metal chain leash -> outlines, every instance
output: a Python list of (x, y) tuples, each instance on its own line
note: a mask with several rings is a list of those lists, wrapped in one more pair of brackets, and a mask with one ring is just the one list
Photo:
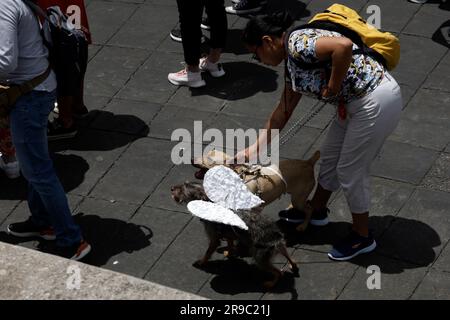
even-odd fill
[(294, 136), (298, 133), (303, 126), (304, 126), (311, 120), (324, 108), (327, 103), (328, 102), (323, 102), (323, 103), (316, 107), (308, 114), (300, 118), (281, 136), (279, 142), (280, 140), (279, 145), (280, 147), (285, 144)]

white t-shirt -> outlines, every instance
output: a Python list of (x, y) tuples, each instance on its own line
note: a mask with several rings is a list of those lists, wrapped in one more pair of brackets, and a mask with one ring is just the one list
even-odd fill
[[(13, 84), (20, 84), (36, 77), (44, 73), (48, 67), (48, 51), (43, 42), (40, 32), (40, 28), (38, 19), (29, 7), (21, 0), (0, 0), (0, 83)], [(41, 84), (35, 88), (35, 90), (51, 92), (56, 89), (56, 79), (55, 75), (52, 71), (48, 78)]]

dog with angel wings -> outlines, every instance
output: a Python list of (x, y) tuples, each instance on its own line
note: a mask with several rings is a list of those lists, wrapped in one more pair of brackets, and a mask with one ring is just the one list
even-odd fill
[(189, 211), (195, 216), (200, 218), (204, 225), (206, 233), (209, 239), (209, 245), (207, 251), (201, 259), (195, 262), (196, 266), (201, 267), (205, 265), (220, 245), (223, 238), (228, 244), (228, 252), (233, 251), (235, 240), (248, 249), (257, 266), (262, 270), (273, 274), (273, 279), (264, 283), (264, 287), (268, 289), (274, 287), (282, 275), (281, 271), (273, 265), (272, 260), (278, 254), (285, 256), (293, 273), (298, 275), (298, 267), (288, 253), (283, 235), (275, 222), (261, 212), (264, 201), (257, 196), (250, 192), (239, 175), (229, 168), (224, 166), (217, 166), (207, 171), (205, 175), (203, 185), (195, 182), (187, 182), (180, 185), (176, 185), (171, 188), (173, 199), (180, 204), (186, 204)]

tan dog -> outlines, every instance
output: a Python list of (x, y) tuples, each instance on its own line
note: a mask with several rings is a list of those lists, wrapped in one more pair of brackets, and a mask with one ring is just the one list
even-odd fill
[(287, 193), (291, 195), (291, 205), (289, 206), (305, 212), (305, 221), (297, 227), (297, 231), (305, 231), (310, 221), (312, 213), (312, 209), (307, 202), (308, 197), (315, 187), (314, 165), (320, 157), (320, 152), (316, 151), (310, 159), (306, 160), (284, 160), (280, 161), (279, 166), (273, 165), (267, 167), (242, 165), (227, 165), (226, 163), (232, 162), (230, 156), (218, 150), (213, 150), (201, 159), (193, 159), (192, 164), (201, 170), (194, 175), (201, 180), (207, 170), (218, 165), (225, 165), (231, 168), (240, 175), (251, 192), (258, 195), (264, 201), (266, 206), (283, 195), (282, 194)]

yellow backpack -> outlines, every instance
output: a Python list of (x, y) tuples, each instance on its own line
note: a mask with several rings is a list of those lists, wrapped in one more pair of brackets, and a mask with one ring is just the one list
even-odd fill
[(313, 28), (323, 29), (338, 32), (347, 37), (359, 46), (362, 47), (361, 51), (373, 57), (380, 62), (389, 70), (394, 69), (398, 64), (400, 57), (400, 46), (399, 39), (389, 32), (383, 32), (369, 24), (354, 10), (343, 5), (339, 4), (334, 4), (323, 12), (315, 15), (306, 26)]

